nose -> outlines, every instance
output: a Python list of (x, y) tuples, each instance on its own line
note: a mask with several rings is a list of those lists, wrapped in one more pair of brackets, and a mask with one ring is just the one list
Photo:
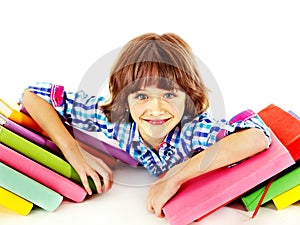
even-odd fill
[(164, 112), (163, 106), (163, 102), (160, 97), (154, 96), (153, 96), (149, 99), (148, 106), (149, 114), (153, 116), (158, 116), (163, 114)]

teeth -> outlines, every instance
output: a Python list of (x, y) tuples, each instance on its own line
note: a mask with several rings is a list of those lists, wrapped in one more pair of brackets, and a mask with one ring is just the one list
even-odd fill
[(163, 120), (145, 120), (149, 123), (155, 125), (160, 125), (164, 124), (167, 120), (167, 119)]
[(155, 124), (159, 124), (157, 125), (162, 124), (165, 122), (163, 121), (150, 121), (150, 123)]

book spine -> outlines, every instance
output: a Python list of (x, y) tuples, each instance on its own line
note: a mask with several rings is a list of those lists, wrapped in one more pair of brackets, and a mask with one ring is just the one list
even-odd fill
[(1, 187), (0, 188), (0, 204), (9, 209), (17, 213), (17, 214), (25, 216), (29, 214), (33, 207), (33, 203), (30, 202), (7, 190)]
[[(78, 174), (70, 164), (61, 158), (51, 153), (37, 145), (10, 131), (4, 127), (0, 126), (0, 141), (11, 148), (21, 153), (43, 165), (64, 176), (78, 183), (82, 184), (80, 177)], [(96, 187), (92, 179), (89, 177), (88, 181), (93, 192), (97, 192)]]
[[(274, 182), (271, 185), (269, 189), (262, 202), (262, 204), (263, 204), (271, 200), (275, 197), (288, 190), (298, 185), (300, 182), (298, 178), (300, 175), (300, 168), (298, 163), (294, 165), (281, 172)], [(241, 198), (242, 202), (244, 203), (245, 207), (248, 211), (251, 211), (255, 209), (263, 193), (266, 186), (264, 183), (264, 185), (260, 184), (260, 185), (244, 194)]]
[(82, 202), (86, 196), (86, 192), (83, 187), (82, 187), (68, 179), (41, 165), (24, 156), (13, 150), (4, 145), (0, 144), (0, 161), (14, 169), (31, 178), (46, 186), (73, 201), (78, 202)]
[(287, 207), (300, 200), (300, 185), (297, 185), (297, 186), (279, 195), (272, 199), (274, 204), (278, 210), (281, 210)]
[(42, 147), (46, 147), (48, 149), (52, 152), (56, 154), (61, 156), (62, 154), (60, 150), (52, 141), (45, 137), (32, 131), (27, 128), (20, 125), (7, 118), (3, 117), (5, 116), (0, 115), (0, 121), (3, 126), (13, 132)]
[(51, 212), (55, 210), (61, 203), (63, 199), (61, 195), (41, 184), (6, 165), (0, 162), (0, 186), (31, 202), (36, 205), (46, 210)]

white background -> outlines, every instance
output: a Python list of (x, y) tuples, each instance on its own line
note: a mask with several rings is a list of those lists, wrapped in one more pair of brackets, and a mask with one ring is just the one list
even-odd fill
[[(300, 34), (299, 30), (300, 12), (299, 2), (290, 0), (280, 1), (253, 0), (249, 1), (234, 0), (224, 1), (194, 1), (164, 0), (140, 1), (136, 0), (118, 1), (114, 0), (106, 1), (64, 1), (60, 0), (44, 1), (21, 1), (12, 0), (8, 1), (0, 1), (0, 98), (16, 102), (25, 86), (35, 81), (48, 81), (62, 84), (71, 89), (76, 88), (91, 65), (105, 54), (121, 46), (134, 37), (146, 32), (173, 32), (178, 34), (190, 44), (196, 54), (212, 73), (220, 88), (225, 104), (226, 118), (248, 107), (257, 111), (272, 103), (286, 110), (292, 110), (300, 114), (299, 94), (300, 54)], [(22, 219), (12, 213), (0, 211), (0, 224), (31, 224), (46, 224), (71, 223), (72, 218), (78, 221), (100, 224), (167, 224), (166, 220), (161, 220), (145, 212), (144, 203), (147, 192), (146, 188), (134, 189), (116, 185), (110, 194), (91, 199), (81, 204), (63, 203), (56, 213), (50, 214), (38, 209), (27, 217)], [(278, 212), (273, 209), (263, 209), (255, 220), (244, 219), (246, 214), (225, 207), (198, 224), (225, 224), (223, 217), (230, 224), (262, 224), (273, 219), (277, 224), (291, 217), (295, 219), (299, 217), (300, 207), (294, 206), (287, 210)], [(117, 207), (115, 212), (111, 207)]]

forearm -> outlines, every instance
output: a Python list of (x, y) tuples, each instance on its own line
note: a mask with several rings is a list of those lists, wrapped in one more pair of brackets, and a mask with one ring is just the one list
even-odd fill
[(252, 128), (235, 133), (228, 136), (222, 139), (221, 140), (195, 156), (181, 165), (178, 165), (178, 171), (175, 176), (173, 176), (174, 181), (180, 185), (186, 181), (200, 175), (222, 167), (230, 165), (252, 156), (258, 153), (267, 148), (269, 144), (268, 140), (262, 131), (258, 129)]
[(28, 90), (26, 90), (23, 95), (22, 101), (24, 106), (28, 112), (32, 117), (48, 135), (61, 150), (65, 157), (70, 163), (78, 173), (82, 181), (82, 183), (88, 193), (92, 195), (92, 191), (89, 185), (88, 177), (92, 178), (96, 186), (98, 193), (102, 193), (102, 186), (101, 181), (99, 175), (103, 178), (104, 184), (104, 191), (108, 191), (112, 185), (112, 172), (110, 169), (102, 160), (95, 157), (88, 153), (83, 149), (82, 150), (77, 142), (65, 127), (63, 123), (58, 115), (56, 111), (50, 104), (40, 97), (36, 95)]
[(66, 158), (70, 157), (71, 151), (73, 155), (74, 154), (73, 150), (77, 148), (76, 146), (76, 142), (74, 139), (65, 127), (56, 112), (54, 108), (47, 102), (40, 97), (36, 95), (28, 90), (25, 90), (23, 96), (22, 101), (24, 106), (30, 115), (48, 135), (54, 142), (62, 151)]

